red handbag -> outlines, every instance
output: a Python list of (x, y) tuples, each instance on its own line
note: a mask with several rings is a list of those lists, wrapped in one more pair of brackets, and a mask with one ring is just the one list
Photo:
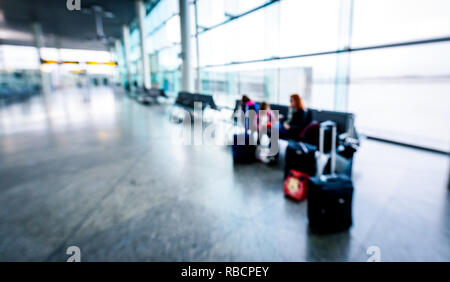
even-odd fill
[(307, 174), (294, 170), (290, 170), (288, 175), (284, 182), (284, 186), (283, 188), (285, 195), (289, 197), (298, 201), (301, 201), (305, 199), (307, 194), (307, 189), (309, 177)]

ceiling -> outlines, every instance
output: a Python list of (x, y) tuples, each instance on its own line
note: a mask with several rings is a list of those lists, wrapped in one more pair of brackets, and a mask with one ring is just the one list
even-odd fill
[(75, 10), (71, 11), (66, 8), (66, 0), (0, 0), (0, 44), (33, 45), (33, 41), (31, 23), (40, 21), (44, 35), (44, 46), (49, 47), (102, 50), (108, 50), (107, 40), (101, 40), (97, 35), (95, 16), (92, 11), (92, 6), (102, 6), (104, 10), (112, 13), (114, 17), (102, 17), (105, 37), (111, 42), (116, 38), (121, 38), (121, 28), (122, 24), (129, 24), (135, 17), (135, 9), (134, 0), (81, 0), (81, 11)]

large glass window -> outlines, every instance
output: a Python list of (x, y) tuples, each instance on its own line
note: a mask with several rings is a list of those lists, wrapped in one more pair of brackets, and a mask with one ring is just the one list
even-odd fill
[[(315, 53), (325, 51), (336, 50), (338, 46), (338, 38), (340, 21), (339, 17), (340, 9), (339, 11), (341, 1), (331, 0), (300, 1), (296, 0), (285, 0), (280, 2), (279, 30), (280, 50), (279, 56), (287, 56), (311, 53)], [(273, 25), (278, 25), (274, 21)], [(279, 39), (275, 37), (274, 40)]]
[(245, 94), (256, 100), (264, 101), (276, 102), (276, 93), (277, 73), (275, 69), (268, 65), (262, 65), (258, 63), (256, 64), (252, 64), (233, 66), (228, 66), (220, 68), (214, 68), (210, 70), (205, 70), (201, 72), (202, 82), (202, 88), (204, 92), (213, 94), (218, 104), (230, 107), (234, 107), (237, 98), (239, 93)]
[[(202, 90), (209, 93), (214, 94), (219, 101), (224, 101), (227, 106), (232, 106), (234, 102), (240, 95), (245, 94), (256, 100), (264, 100), (273, 103), (288, 104), (290, 95), (294, 93), (300, 94), (307, 106), (316, 108), (327, 109), (333, 109), (334, 104), (335, 86), (336, 55), (332, 55), (307, 57), (285, 60), (272, 60), (272, 61), (214, 67), (203, 68), (201, 73), (202, 83)], [(217, 96), (229, 95), (229, 98)]]
[[(423, 146), (446, 151), (450, 150), (449, 146), (450, 134), (448, 125), (450, 121), (450, 42), (433, 44), (381, 49), (351, 53), (351, 82), (349, 86), (349, 110), (357, 115), (356, 121), (360, 130), (367, 134), (391, 140)], [(439, 60), (435, 57), (439, 53)]]
[(393, 1), (389, 0), (354, 0), (354, 4), (352, 42), (353, 47), (376, 45), (441, 37), (450, 35), (450, 1), (446, 0), (397, 0)]
[(139, 75), (142, 71), (142, 64), (140, 60), (141, 58), (140, 40), (139, 29), (138, 27), (135, 27), (131, 29), (130, 36), (130, 70), (131, 82), (132, 84), (136, 83), (141, 86), (143, 82), (142, 83), (141, 75)]
[(148, 32), (151, 33), (157, 28), (161, 26), (164, 22), (170, 19), (174, 15), (178, 14), (178, 0), (160, 0), (156, 6), (150, 12), (145, 19), (145, 22)]
[[(313, 108), (355, 112), (359, 131), (377, 137), (446, 151), (450, 151), (450, 133), (447, 129), (449, 120), (450, 67), (450, 2), (446, 0), (282, 0), (278, 1), (262, 0), (198, 0), (190, 4), (190, 10), (194, 15), (194, 3), (197, 3), (198, 25), (191, 30), (192, 39), (195, 43), (195, 30), (199, 31), (199, 45), (200, 91), (214, 95), (218, 104), (233, 106), (235, 100), (245, 93), (256, 99), (288, 105), (289, 95), (299, 92), (308, 106)], [(180, 88), (180, 23), (177, 0), (161, 0), (147, 16), (149, 51), (153, 82), (173, 92)], [(441, 43), (420, 42), (429, 38)], [(137, 72), (141, 64), (133, 64), (132, 69)], [(388, 47), (394, 42), (404, 47)], [(363, 52), (359, 47), (366, 47)]]
[(238, 16), (242, 14), (265, 4), (271, 0), (252, 0), (248, 1), (236, 0), (216, 0), (212, 1), (208, 0), (198, 0), (197, 4), (199, 12), (199, 26), (206, 28), (212, 27), (213, 26), (224, 22), (231, 18)]
[(178, 0), (162, 0), (157, 3), (146, 17), (145, 22), (147, 30), (147, 50), (150, 61), (150, 66), (152, 87), (163, 88), (168, 95), (175, 95), (180, 90), (181, 78), (180, 69), (181, 61), (180, 57), (181, 49), (181, 39), (180, 22)]
[(214, 29), (200, 34), (199, 39), (200, 50), (201, 54), (200, 59), (200, 65), (214, 65), (253, 60), (277, 56), (279, 43), (276, 37), (278, 29), (273, 25), (278, 22), (279, 12), (279, 8), (276, 3), (266, 8), (259, 10), (246, 16), (242, 17), (220, 26)]
[(170, 18), (165, 24), (161, 26), (157, 29), (147, 38), (148, 46), (148, 52), (152, 53), (160, 49), (170, 47), (177, 44), (180, 44), (181, 41), (180, 36), (180, 27), (179, 16), (177, 15)]

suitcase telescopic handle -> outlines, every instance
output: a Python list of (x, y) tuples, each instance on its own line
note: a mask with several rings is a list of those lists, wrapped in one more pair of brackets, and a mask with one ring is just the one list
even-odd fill
[[(329, 130), (331, 128), (332, 133), (331, 136), (332, 140), (331, 141), (331, 158), (330, 177), (334, 177), (335, 176), (336, 168), (336, 140), (337, 132), (336, 123), (332, 121), (328, 120), (328, 121), (323, 122), (320, 124), (319, 143), (319, 152), (320, 154), (319, 161), (324, 154), (324, 146), (325, 130)], [(318, 167), (318, 171), (317, 176), (322, 179), (323, 170), (319, 164)]]

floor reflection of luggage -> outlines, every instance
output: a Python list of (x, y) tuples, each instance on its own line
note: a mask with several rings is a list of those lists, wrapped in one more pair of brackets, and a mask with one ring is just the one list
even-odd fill
[(233, 139), (234, 139), (232, 148), (233, 152), (233, 161), (236, 163), (251, 163), (255, 161), (256, 159), (256, 143), (252, 142), (252, 144), (250, 144), (251, 137), (247, 134), (235, 134)]
[(321, 124), (319, 143), (319, 149), (320, 155), (324, 155), (324, 144), (325, 132), (331, 128), (332, 132), (330, 174), (322, 174), (322, 170), (319, 168), (317, 176), (309, 178), (307, 199), (308, 201), (308, 216), (310, 228), (314, 231), (322, 233), (336, 232), (348, 229), (352, 224), (352, 206), (353, 186), (352, 181), (349, 176), (342, 174), (336, 174), (336, 126), (334, 122), (328, 121)]

